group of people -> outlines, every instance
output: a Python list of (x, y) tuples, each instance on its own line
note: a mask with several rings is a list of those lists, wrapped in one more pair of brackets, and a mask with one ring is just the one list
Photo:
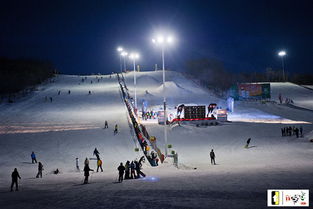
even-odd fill
[[(114, 135), (118, 134), (118, 124), (115, 124), (114, 129), (114, 133), (113, 131)], [(105, 120), (105, 124), (103, 129), (108, 129), (109, 127), (108, 126), (108, 122), (109, 121)]]
[[(82, 183), (87, 184), (88, 182), (89, 176), (90, 176), (89, 172), (94, 170), (89, 167), (89, 161), (87, 157), (84, 162), (84, 182)], [(97, 149), (96, 147), (93, 152), (93, 156), (94, 155), (96, 156), (97, 164), (97, 168), (96, 172), (99, 172), (99, 168), (100, 169), (102, 173), (103, 171), (102, 164), (102, 160), (100, 158), (100, 153)], [(77, 159), (79, 158), (76, 158), (76, 163), (77, 169), (79, 169), (78, 165), (78, 161)]]
[[(13, 191), (13, 190), (14, 184), (17, 192), (18, 190), (18, 179), (22, 179), (21, 178), (17, 170), (17, 168), (15, 168), (11, 175), (12, 179), (11, 187), (11, 191)], [(40, 162), (38, 162), (38, 171), (36, 177), (37, 178), (42, 178), (42, 173), (44, 169), (43, 168), (43, 164)], [(34, 152), (35, 151), (32, 151), (31, 156), (31, 160), (32, 164), (37, 164), (37, 160), (36, 155)]]
[(303, 129), (301, 125), (299, 128), (294, 126), (293, 127), (289, 126), (290, 127), (285, 127), (281, 128), (281, 133), (282, 137), (287, 136), (294, 136), (294, 134), (297, 138), (302, 137), (303, 137)]
[(293, 104), (294, 103), (293, 100), (287, 97), (286, 96), (285, 101), (282, 95), (281, 94), (280, 92), (278, 98), (281, 105), (284, 101), (285, 104)]
[(135, 179), (147, 176), (141, 171), (142, 167), (142, 164), (145, 160), (144, 156), (142, 156), (139, 161), (135, 160), (136, 161), (127, 161), (124, 166), (123, 164), (122, 161), (117, 169), (119, 173), (118, 182), (123, 182), (124, 179)]
[(155, 119), (157, 116), (157, 112), (155, 112), (151, 110), (152, 111), (145, 111), (147, 112), (143, 111), (142, 112), (142, 116), (143, 120), (151, 119)]

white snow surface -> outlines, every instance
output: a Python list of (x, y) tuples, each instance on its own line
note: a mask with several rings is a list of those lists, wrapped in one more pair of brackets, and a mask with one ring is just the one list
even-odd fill
[[(39, 90), (13, 104), (0, 104), (0, 208), (116, 208), (266, 208), (267, 189), (313, 189), (312, 175), (313, 143), (308, 142), (308, 137), (312, 135), (313, 112), (271, 103), (262, 104), (258, 102), (235, 102), (235, 112), (229, 115), (231, 122), (216, 126), (198, 127), (185, 125), (168, 127), (168, 142), (178, 154), (179, 168), (174, 167), (169, 157), (163, 165), (151, 168), (146, 162), (142, 169), (147, 175), (145, 179), (132, 180), (116, 183), (117, 173), (116, 169), (119, 163), (140, 157), (143, 151), (135, 152), (136, 142), (129, 127), (126, 107), (122, 101), (116, 76), (104, 76), (98, 83), (94, 76), (87, 76), (87, 82), (81, 83), (81, 76), (58, 75), (55, 82), (39, 86)], [(222, 107), (226, 107), (225, 101), (187, 79), (181, 73), (166, 71), (165, 93), (169, 109), (174, 110), (175, 106), (182, 103), (203, 104), (216, 103)], [(137, 72), (137, 86), (138, 106), (143, 99), (147, 100), (150, 108), (156, 110), (162, 106), (163, 100), (162, 72)], [(272, 88), (273, 99), (278, 98), (279, 92), (293, 99), (296, 105), (310, 109), (313, 99), (309, 90), (290, 83), (273, 83)], [(104, 173), (92, 173), (89, 185), (82, 185), (83, 173), (75, 172), (75, 158), (79, 156), (81, 169), (85, 157), (91, 157), (95, 146), (99, 151), (103, 163)], [(281, 137), (280, 128), (285, 126), (303, 126), (305, 138)], [(146, 127), (150, 135), (156, 136), (158, 146), (163, 150), (164, 145), (163, 126), (153, 123), (147, 123)], [(9, 192), (11, 173), (16, 166), (22, 178), (19, 192)], [(35, 152), (38, 160), (44, 164), (44, 175), (42, 179), (36, 179), (37, 165), (29, 163), (31, 151)], [(131, 95), (134, 96), (133, 73), (124, 74)], [(211, 149), (215, 150), (217, 166), (210, 165), (209, 153)], [(248, 137), (252, 138), (249, 149), (243, 149)], [(119, 124), (119, 133), (113, 136), (113, 128), (115, 124)], [(60, 176), (49, 173), (57, 167), (61, 170)], [(96, 169), (96, 161), (90, 160), (91, 168)], [(103, 129), (105, 120), (109, 121), (109, 129)], [(45, 101), (45, 96), (53, 98), (53, 102)], [(90, 96), (87, 91), (93, 91)], [(66, 93), (71, 89), (71, 94)]]
[(295, 106), (297, 106), (313, 110), (313, 89), (311, 90), (298, 85), (288, 82), (281, 83), (279, 82), (277, 83), (271, 83), (271, 90), (272, 98), (276, 101), (278, 102), (279, 93), (281, 93), (281, 94), (284, 99), (283, 99), (284, 101), (286, 97), (293, 100)]

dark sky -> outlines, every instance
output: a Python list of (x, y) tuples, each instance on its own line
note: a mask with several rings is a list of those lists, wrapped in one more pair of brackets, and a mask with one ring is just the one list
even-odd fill
[(115, 48), (120, 45), (129, 50), (137, 50), (141, 55), (139, 62), (143, 70), (151, 70), (155, 62), (161, 66), (161, 55), (160, 50), (152, 44), (151, 39), (155, 31), (162, 29), (172, 32), (178, 40), (175, 44), (166, 50), (166, 67), (178, 71), (183, 70), (186, 60), (193, 58), (211, 57), (223, 61), (227, 69), (233, 71), (263, 71), (266, 67), (281, 68), (281, 60), (276, 53), (281, 49), (287, 50), (286, 63), (286, 70), (290, 72), (312, 72), (313, 58), (313, 4), (311, 0), (267, 0), (201, 1), (193, 0), (165, 1), (161, 0), (155, 1), (118, 0), (110, 1), (100, 0), (96, 1), (44, 0), (1, 1), (0, 14), (0, 56), (15, 58), (37, 58), (51, 60), (61, 72), (70, 74), (89, 73), (106, 73), (119, 70), (119, 57)]

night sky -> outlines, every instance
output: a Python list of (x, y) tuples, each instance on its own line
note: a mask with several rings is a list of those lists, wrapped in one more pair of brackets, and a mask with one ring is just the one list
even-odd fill
[[(97, 1), (43, 0), (36, 1), (30, 0), (11, 1), (1, 1), (0, 14), (0, 56), (12, 58), (33, 58), (51, 60), (62, 73), (73, 74), (106, 73), (119, 70), (119, 57), (115, 48), (120, 45), (127, 49), (138, 51), (141, 55), (139, 62), (142, 70), (151, 70), (156, 62), (161, 68), (161, 50), (151, 43), (155, 31), (162, 30), (171, 32), (177, 39), (176, 44), (166, 49), (166, 67), (173, 70), (182, 71), (188, 59), (208, 57), (218, 59), (224, 62), (226, 69), (230, 71), (263, 71), (266, 67), (281, 68), (281, 60), (276, 53), (281, 49), (287, 50), (286, 63), (286, 72), (312, 72), (313, 56), (313, 0), (304, 0), (282, 1), (277, 0), (241, 1), (199, 1), (195, 0), (181, 1), (151, 1), (119, 0), (109, 1), (101, 0)], [(132, 68), (129, 62), (128, 68)]]

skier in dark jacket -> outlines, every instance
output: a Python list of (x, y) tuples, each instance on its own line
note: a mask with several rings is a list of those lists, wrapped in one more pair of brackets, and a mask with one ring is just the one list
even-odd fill
[(137, 178), (140, 178), (142, 176), (143, 177), (147, 176), (141, 171), (141, 164), (137, 161), (135, 161), (135, 166), (136, 166), (135, 170), (136, 168)]
[(118, 132), (118, 125), (116, 123), (114, 131), (114, 134), (115, 136)]
[(108, 123), (105, 119), (105, 124), (104, 129), (108, 128)]
[(130, 179), (130, 170), (131, 168), (130, 161), (127, 161), (125, 165), (125, 179)]
[(248, 138), (247, 142), (246, 143), (245, 148), (248, 148), (251, 140), (251, 138)]
[(123, 181), (123, 177), (125, 169), (125, 167), (124, 167), (122, 162), (121, 162), (119, 167), (117, 168), (119, 172), (119, 176), (118, 181), (121, 182)]
[(15, 183), (16, 189), (17, 192), (18, 190), (18, 178), (21, 179), (21, 178), (17, 170), (17, 169), (16, 167), (12, 173), (11, 178), (12, 176), (11, 191), (13, 191), (13, 187)]
[(89, 175), (89, 171), (94, 171), (94, 170), (89, 168), (89, 164), (85, 164), (84, 171), (85, 180), (84, 178), (84, 184), (87, 184), (88, 182)]
[(93, 155), (96, 155), (98, 161), (99, 160), (100, 160), (99, 154), (100, 154), (98, 150), (97, 149), (96, 147), (93, 153)]
[(216, 165), (215, 160), (215, 154), (213, 150), (213, 148), (210, 153), (211, 163), (212, 164)]
[(135, 169), (136, 167), (134, 161), (132, 161), (130, 165), (131, 171), (131, 179), (132, 179), (136, 178)]
[(31, 155), (32, 163), (37, 163), (36, 156), (34, 152), (32, 152)]
[(38, 177), (42, 178), (42, 176), (43, 166), (41, 162), (39, 162), (38, 165), (38, 172), (36, 176), (36, 178), (40, 178)]

